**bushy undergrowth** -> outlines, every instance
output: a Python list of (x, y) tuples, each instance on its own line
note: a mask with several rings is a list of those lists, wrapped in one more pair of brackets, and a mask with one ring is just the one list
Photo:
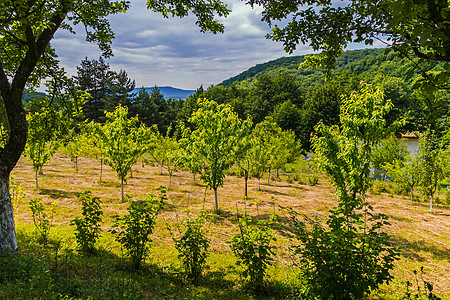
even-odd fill
[(100, 223), (102, 223), (102, 219), (103, 213), (101, 209), (101, 202), (99, 197), (92, 196), (91, 192), (87, 191), (79, 195), (79, 199), (81, 199), (82, 203), (82, 217), (77, 217), (71, 221), (70, 225), (76, 226), (75, 231), (75, 235), (77, 243), (82, 251), (88, 253), (93, 253), (95, 250), (95, 245), (101, 233)]
[(256, 225), (253, 225), (253, 219), (245, 215), (239, 219), (239, 232), (228, 242), (231, 248), (238, 260), (238, 265), (242, 265), (244, 269), (241, 276), (246, 280), (249, 287), (255, 289), (261, 288), (264, 284), (264, 279), (268, 267), (273, 264), (276, 246), (274, 246), (272, 242), (276, 240), (273, 229), (271, 229), (271, 225), (273, 224), (275, 217), (273, 217), (268, 221), (257, 221)]
[(148, 252), (148, 246), (151, 240), (150, 237), (154, 228), (157, 215), (161, 212), (165, 204), (166, 196), (166, 192), (164, 188), (159, 188), (160, 194), (158, 198), (151, 194), (149, 196), (146, 200), (140, 201), (134, 201), (131, 199), (130, 205), (128, 208), (128, 214), (122, 216), (116, 215), (111, 232), (115, 236), (117, 241), (124, 247), (131, 260), (133, 270), (140, 269), (142, 262), (145, 258)]
[(35, 199), (31, 199), (29, 202), (29, 206), (32, 213), (32, 218), (37, 232), (40, 236), (41, 240), (45, 245), (48, 241), (50, 230), (52, 226), (53, 216), (55, 212), (56, 207), (56, 203), (52, 201), (50, 212), (46, 208), (40, 198)]
[(178, 257), (182, 262), (187, 278), (193, 280), (198, 280), (201, 275), (206, 262), (206, 260), (209, 255), (208, 249), (209, 251), (210, 242), (208, 238), (204, 227), (206, 219), (206, 212), (202, 209), (195, 219), (189, 216), (184, 219), (182, 228), (178, 227), (179, 236), (174, 236), (173, 239), (175, 243), (175, 247), (179, 253)]

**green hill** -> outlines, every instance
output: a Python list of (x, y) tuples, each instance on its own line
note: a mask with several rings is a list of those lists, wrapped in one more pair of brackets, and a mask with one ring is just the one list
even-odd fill
[[(414, 63), (410, 61), (399, 58), (393, 53), (386, 54), (386, 49), (365, 49), (361, 50), (346, 51), (336, 62), (336, 68), (331, 72), (334, 74), (347, 73), (359, 76), (370, 80), (378, 75), (387, 75), (402, 78), (408, 81), (413, 80), (420, 71), (414, 69)], [(252, 86), (255, 80), (262, 74), (267, 74), (273, 77), (282, 73), (286, 73), (293, 77), (296, 81), (301, 82), (304, 87), (321, 85), (324, 79), (323, 74), (323, 70), (319, 69), (315, 70), (310, 68), (299, 68), (300, 64), (304, 62), (305, 56), (293, 56), (291, 57), (284, 57), (271, 61), (257, 65), (235, 76), (223, 81), (220, 85), (229, 86), (236, 84), (241, 87), (247, 87)]]

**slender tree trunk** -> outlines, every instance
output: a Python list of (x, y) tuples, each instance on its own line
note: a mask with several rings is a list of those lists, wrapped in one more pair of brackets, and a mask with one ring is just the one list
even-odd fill
[(215, 199), (215, 211), (217, 212), (219, 211), (218, 202), (217, 188), (214, 189)]
[(260, 178), (258, 178), (258, 191), (262, 190), (260, 188)]
[(17, 249), (17, 243), (15, 231), (15, 226), (14, 222), (13, 209), (9, 191), (9, 176), (5, 178), (0, 176), (0, 256), (2, 251), (7, 249), (14, 251)]
[(276, 177), (279, 177), (279, 171), (280, 170), (276, 169)]
[(271, 169), (269, 167), (268, 174), (268, 185), (270, 185), (270, 173)]
[(102, 171), (103, 163), (103, 159), (101, 159), (100, 162), (101, 162), (100, 175), (100, 183), (102, 180)]
[(130, 168), (130, 178), (133, 178), (132, 168)]
[(248, 195), (247, 190), (248, 192), (248, 172), (249, 174), (248, 170), (244, 170), (245, 187), (245, 190), (244, 194), (246, 198)]
[(164, 174), (163, 173), (163, 164), (161, 161), (160, 170), (160, 175)]
[(197, 174), (193, 173), (193, 185), (195, 185), (195, 175)]
[(121, 192), (122, 202), (124, 202), (124, 181), (122, 177), (121, 179)]
[(410, 193), (411, 201), (411, 205), (413, 205), (413, 187), (411, 187)]
[(432, 212), (433, 206), (433, 195), (431, 195), (430, 198), (431, 199), (430, 206), (430, 212)]
[(285, 175), (285, 167), (283, 165), (282, 174), (283, 175)]
[(168, 191), (170, 189), (171, 185), (171, 180), (172, 174), (173, 173), (169, 172), (169, 180)]

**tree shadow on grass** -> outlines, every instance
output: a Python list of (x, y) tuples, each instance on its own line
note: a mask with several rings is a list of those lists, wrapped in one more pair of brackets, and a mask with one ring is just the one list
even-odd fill
[(80, 192), (73, 192), (56, 189), (42, 188), (39, 189), (39, 194), (42, 195), (46, 195), (52, 198), (53, 199), (57, 199), (66, 198), (77, 197), (79, 193)]
[(282, 192), (273, 190), (266, 189), (261, 187), (260, 190), (261, 191), (266, 193), (276, 195), (287, 196), (290, 194)]

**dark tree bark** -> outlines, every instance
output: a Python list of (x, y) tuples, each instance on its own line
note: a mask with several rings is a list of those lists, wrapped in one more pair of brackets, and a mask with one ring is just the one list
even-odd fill
[(9, 126), (9, 138), (4, 148), (0, 148), (0, 251), (5, 250), (10, 250), (15, 251), (17, 248), (17, 243), (15, 235), (15, 230), (14, 219), (11, 200), (9, 192), (9, 177), (11, 172), (17, 163), (25, 147), (28, 131), (28, 127), (26, 119), (26, 113), (22, 105), (21, 97), (26, 84), (37, 64), (39, 60), (43, 55), (48, 45), (54, 34), (64, 20), (68, 9), (60, 8), (51, 19), (50, 25), (37, 36), (34, 36), (32, 27), (28, 25), (25, 30), (26, 42), (28, 48), (26, 53), (19, 65), (11, 81), (6, 74), (2, 61), (0, 61), (0, 94), (4, 104)]

